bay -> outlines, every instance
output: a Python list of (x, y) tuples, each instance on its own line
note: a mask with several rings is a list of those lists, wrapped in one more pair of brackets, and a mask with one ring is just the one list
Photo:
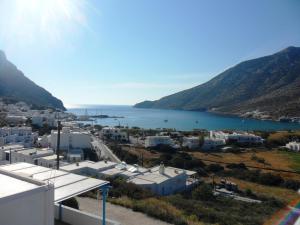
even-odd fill
[[(77, 115), (85, 115), (86, 113), (89, 115), (104, 115), (121, 117), (125, 118), (109, 118), (97, 119), (92, 123), (107, 126), (117, 126), (119, 125), (124, 126), (156, 129), (157, 128), (173, 128), (177, 130), (188, 131), (196, 129), (219, 130), (227, 129), (234, 130), (259, 130), (264, 131), (287, 130), (300, 130), (300, 123), (289, 123), (270, 121), (265, 121), (253, 119), (248, 119), (230, 116), (219, 115), (207, 112), (173, 110), (151, 109), (145, 109), (135, 108), (131, 106), (103, 105), (83, 105), (76, 108), (69, 108), (68, 111)], [(89, 124), (93, 122), (85, 122)]]

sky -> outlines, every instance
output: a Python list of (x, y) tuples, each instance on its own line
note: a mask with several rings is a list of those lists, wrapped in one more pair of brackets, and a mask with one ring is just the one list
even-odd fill
[(231, 0), (89, 0), (0, 0), (0, 49), (5, 51), (8, 59), (12, 62), (29, 78), (62, 100), (67, 107), (83, 104), (100, 104), (131, 105), (144, 100), (155, 100), (167, 95), (204, 83), (226, 69), (242, 61), (274, 53), (289, 46), (300, 46), (300, 0), (253, 0), (249, 1)]

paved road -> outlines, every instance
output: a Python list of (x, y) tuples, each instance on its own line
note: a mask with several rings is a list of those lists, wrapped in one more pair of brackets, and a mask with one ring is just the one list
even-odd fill
[(97, 153), (99, 158), (104, 158), (102, 157), (108, 158), (112, 161), (118, 163), (122, 162), (121, 161), (104, 143), (98, 138), (94, 137), (92, 137), (92, 144)]
[[(122, 224), (123, 225), (171, 225), (171, 224), (149, 217), (143, 213), (135, 212), (130, 209), (108, 203), (107, 204), (106, 206), (107, 218), (118, 222)], [(80, 210), (84, 211), (100, 216), (100, 212), (102, 212), (102, 200), (99, 204), (96, 199), (88, 198), (76, 197), (79, 203)]]

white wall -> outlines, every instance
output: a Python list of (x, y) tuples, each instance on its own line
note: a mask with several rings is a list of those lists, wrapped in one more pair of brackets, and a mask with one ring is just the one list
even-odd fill
[[(62, 221), (73, 225), (97, 225), (102, 224), (102, 218), (92, 214), (78, 210), (65, 206), (61, 206), (62, 208), (62, 212), (61, 217), (62, 215)], [(120, 223), (106, 219), (106, 224), (109, 225), (121, 225)], [(55, 218), (58, 219), (59, 219), (59, 206), (57, 205), (55, 205)]]
[(54, 193), (53, 187), (48, 189), (42, 187), (37, 190), (36, 189), (32, 191), (22, 193), (17, 196), (13, 196), (13, 199), (0, 199), (0, 224), (3, 225), (54, 225), (54, 209), (53, 205)]
[[(89, 134), (80, 132), (73, 132), (67, 133), (62, 132), (60, 138), (60, 146), (61, 150), (68, 150), (72, 148), (91, 148), (91, 138)], [(57, 132), (52, 132), (50, 138), (50, 144), (52, 148), (56, 150), (57, 144)]]

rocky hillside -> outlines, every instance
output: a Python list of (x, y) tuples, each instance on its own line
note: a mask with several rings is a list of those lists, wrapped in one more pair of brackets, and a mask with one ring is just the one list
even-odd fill
[(281, 116), (288, 116), (292, 117), (300, 116), (300, 47), (289, 47), (275, 54), (251, 60), (245, 61), (223, 72), (204, 84), (195, 87), (160, 99), (156, 101), (146, 101), (135, 105), (135, 107), (146, 108), (176, 109), (189, 110), (207, 110), (224, 113), (243, 115), (248, 112), (258, 111), (273, 118), (277, 118)]
[(56, 108), (60, 109), (65, 110), (64, 106), (61, 100), (58, 99), (53, 96), (47, 91), (41, 87), (37, 85), (26, 77), (25, 77), (23, 73), (17, 69), (17, 67), (7, 60), (6, 56), (5, 56), (4, 52), (0, 51), (0, 98), (11, 102), (18, 101), (23, 101), (33, 106), (38, 107), (47, 107)]

